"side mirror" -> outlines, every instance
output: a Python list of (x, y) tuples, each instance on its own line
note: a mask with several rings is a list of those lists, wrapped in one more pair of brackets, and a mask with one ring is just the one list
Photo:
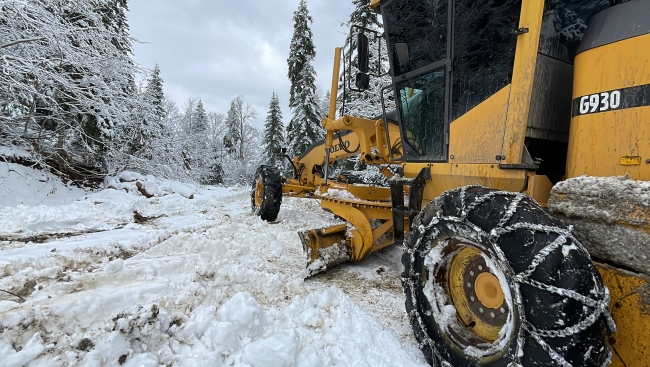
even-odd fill
[(355, 82), (357, 89), (362, 90), (366, 90), (369, 88), (370, 76), (364, 73), (357, 73), (356, 78), (356, 82)]
[(357, 48), (358, 64), (358, 68), (361, 73), (368, 73), (369, 69), (369, 63), (368, 38), (362, 33), (357, 33)]

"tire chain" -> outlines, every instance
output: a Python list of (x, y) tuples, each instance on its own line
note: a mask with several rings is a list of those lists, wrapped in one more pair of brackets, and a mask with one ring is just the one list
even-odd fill
[[(491, 239), (492, 249), (500, 260), (505, 261), (505, 256), (495, 243), (501, 235), (520, 229), (527, 229), (533, 232), (555, 233), (559, 236), (549, 245), (542, 249), (533, 259), (527, 270), (514, 276), (516, 299), (520, 299), (519, 284), (525, 284), (530, 285), (548, 292), (571, 298), (594, 310), (591, 314), (577, 324), (560, 330), (541, 330), (524, 320), (518, 339), (520, 349), (523, 344), (523, 335), (521, 331), (525, 331), (548, 353), (551, 358), (563, 367), (574, 367), (552, 348), (543, 338), (568, 337), (587, 329), (595, 323), (601, 316), (605, 316), (610, 333), (616, 333), (616, 326), (612, 316), (608, 309), (610, 297), (607, 287), (599, 293), (604, 293), (603, 299), (598, 301), (571, 290), (556, 287), (528, 278), (548, 255), (562, 246), (570, 238), (574, 244), (580, 244), (572, 233), (572, 225), (567, 229), (554, 226), (548, 226), (531, 223), (520, 222), (510, 226), (504, 227), (518, 208), (525, 194), (502, 191), (492, 191), (487, 194), (477, 197), (470, 203), (466, 203), (466, 191), (473, 188), (485, 188), (480, 185), (472, 185), (448, 191), (434, 200), (434, 207), (442, 208), (442, 195), (459, 192), (462, 209), (460, 218), (454, 217), (443, 217), (440, 210), (427, 226), (421, 224), (418, 228), (421, 235), (413, 249), (403, 244), (404, 251), (408, 252), (412, 263), (415, 261), (415, 252), (417, 252), (425, 233), (431, 230), (441, 219), (456, 222), (463, 222), (474, 209), (491, 198), (499, 195), (513, 197), (504, 216), (493, 230), (488, 235), (477, 226), (472, 224), (475, 230)], [(423, 335), (420, 346), (428, 346), (444, 366), (453, 366), (436, 351), (434, 342), (427, 334), (425, 325), (417, 310), (416, 306), (408, 314), (411, 324), (416, 318)], [(409, 270), (409, 279), (402, 278), (402, 281), (408, 284), (411, 291), (411, 295), (405, 294), (416, 305), (415, 285), (412, 279), (419, 277), (420, 273), (414, 273), (412, 266)], [(611, 349), (603, 367), (610, 366), (612, 359)], [(581, 245), (576, 248), (585, 254), (591, 260), (589, 253)], [(522, 366), (520, 361), (515, 361), (507, 367), (513, 367)]]

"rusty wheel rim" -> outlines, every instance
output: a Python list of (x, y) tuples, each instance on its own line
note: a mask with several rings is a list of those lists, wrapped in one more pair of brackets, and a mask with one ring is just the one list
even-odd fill
[(451, 299), (457, 311), (458, 319), (469, 331), (487, 342), (495, 342), (499, 337), (499, 333), (507, 321), (509, 311), (501, 284), (496, 275), (491, 272), (480, 250), (471, 246), (462, 246), (454, 256), (449, 267), (448, 283)]

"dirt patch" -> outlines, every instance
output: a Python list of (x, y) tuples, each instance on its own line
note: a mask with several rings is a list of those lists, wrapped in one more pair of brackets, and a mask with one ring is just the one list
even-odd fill
[(643, 312), (648, 315), (650, 315), (650, 283), (648, 283), (641, 287), (637, 290), (641, 295), (641, 306), (642, 312)]
[(78, 347), (77, 345), (77, 349), (83, 351), (87, 352), (91, 350), (95, 345), (93, 341), (87, 338), (85, 338), (80, 341)]
[(63, 182), (69, 181), (77, 187), (98, 189), (103, 183), (106, 176), (95, 167), (75, 161), (73, 157), (68, 155), (55, 153), (46, 157), (42, 157), (35, 159), (19, 156), (2, 156), (2, 160), (8, 163), (18, 164), (23, 166), (41, 170), (46, 170), (55, 175), (61, 178)]
[(164, 215), (153, 216), (149, 217), (144, 216), (138, 212), (137, 211), (133, 211), (134, 219), (135, 223), (141, 224), (146, 222), (150, 221), (163, 217)]
[[(0, 289), (0, 293), (1, 292), (5, 293), (9, 295), (17, 298), (20, 299), (20, 302), (25, 302), (26, 300), (22, 297), (12, 292), (2, 289)], [(2, 330), (0, 330), (0, 335), (2, 332)]]
[(35, 289), (37, 284), (35, 280), (31, 279), (29, 280), (23, 284), (21, 288), (15, 292), (18, 295), (22, 297), (27, 297), (33, 293)]
[(317, 281), (334, 285), (341, 289), (348, 294), (366, 294), (371, 291), (383, 291), (401, 295), (403, 291), (398, 273), (386, 272), (385, 267), (380, 267), (375, 271), (379, 277), (378, 279), (369, 279), (362, 277), (360, 273), (354, 272), (340, 268), (335, 268), (329, 269), (325, 272), (310, 277), (308, 281)]
[(127, 223), (118, 224), (115, 228), (105, 230), (91, 230), (75, 232), (69, 232), (51, 233), (27, 237), (15, 237), (11, 236), (7, 237), (0, 237), (0, 241), (12, 242), (29, 243), (35, 243), (40, 244), (49, 242), (63, 238), (74, 237), (94, 233), (105, 232), (123, 228)]

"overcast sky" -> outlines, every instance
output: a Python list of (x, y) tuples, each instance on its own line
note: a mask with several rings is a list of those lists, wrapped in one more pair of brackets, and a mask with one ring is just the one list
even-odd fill
[[(290, 41), (293, 33), (293, 12), (298, 8), (299, 0), (130, 0), (128, 14), (131, 36), (142, 42), (134, 44), (134, 56), (137, 63), (146, 68), (152, 68), (156, 62), (160, 66), (166, 94), (180, 106), (190, 97), (200, 97), (208, 110), (226, 113), (232, 98), (240, 94), (258, 111), (258, 127), (262, 127), (273, 90), (278, 93), (282, 107), (285, 127), (291, 117), (288, 103), (289, 83), (287, 77), (287, 61)], [(307, 5), (314, 22), (311, 26), (317, 53), (314, 65), (317, 72), (317, 83), (325, 92), (330, 88), (334, 48), (344, 44), (346, 28), (341, 26), (341, 22), (347, 22), (353, 7), (350, 0), (308, 0)]]

